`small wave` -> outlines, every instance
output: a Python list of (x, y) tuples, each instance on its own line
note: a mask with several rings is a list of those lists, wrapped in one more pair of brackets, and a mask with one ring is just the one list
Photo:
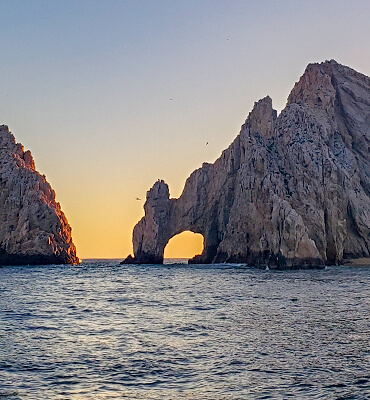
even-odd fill
[(0, 399), (10, 398), (8, 399), (10, 400), (12, 397), (17, 396), (18, 396), (18, 391), (12, 390), (1, 390), (0, 388)]

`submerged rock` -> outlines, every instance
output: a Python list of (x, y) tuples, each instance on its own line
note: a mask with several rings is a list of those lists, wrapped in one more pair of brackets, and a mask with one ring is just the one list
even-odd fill
[(168, 185), (162, 181), (157, 181), (147, 194), (144, 216), (135, 227), (133, 233), (134, 256), (130, 261), (142, 263), (162, 263), (165, 246), (173, 236), (186, 230), (204, 235), (204, 252), (188, 262), (195, 263), (228, 262), (244, 262), (254, 266), (276, 268), (322, 267), (326, 264), (338, 264), (349, 258), (369, 257), (370, 239), (370, 78), (332, 60), (319, 64), (310, 64), (289, 95), (287, 105), (278, 117), (268, 96), (256, 103), (235, 140), (214, 164), (205, 163), (187, 179), (182, 195), (177, 199), (170, 199)]
[(0, 264), (7, 265), (38, 264), (60, 264), (64, 263), (73, 264), (79, 262), (71, 235), (71, 228), (59, 204), (55, 199), (55, 193), (46, 179), (35, 170), (35, 164), (30, 151), (25, 152), (22, 145), (15, 142), (14, 136), (10, 133), (7, 126), (3, 125), (0, 128)]

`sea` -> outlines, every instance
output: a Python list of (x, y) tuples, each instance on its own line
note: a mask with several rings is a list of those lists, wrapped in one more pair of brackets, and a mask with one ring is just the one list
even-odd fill
[(3, 266), (0, 270), (0, 400), (87, 400), (112, 399), (157, 400), (322, 399), (370, 399), (370, 267), (352, 267), (334, 266), (321, 270), (277, 271), (255, 269), (236, 264), (188, 265), (181, 260), (167, 260), (165, 265), (120, 265), (118, 260), (84, 260), (80, 265), (28, 266)]

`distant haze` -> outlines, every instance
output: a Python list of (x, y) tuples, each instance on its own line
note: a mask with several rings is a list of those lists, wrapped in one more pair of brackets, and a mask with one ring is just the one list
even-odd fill
[[(178, 197), (189, 174), (204, 162), (213, 162), (234, 139), (255, 102), (266, 95), (272, 96), (274, 107), (280, 111), (284, 107), (288, 94), (308, 63), (334, 59), (365, 74), (370, 75), (369, 20), (370, 2), (366, 0), (289, 1), (149, 0), (67, 0), (62, 2), (43, 0), (0, 0), (1, 9), (0, 40), (1, 60), (0, 124), (7, 124), (19, 142), (32, 151), (38, 170), (45, 175), (52, 186), (73, 229), (72, 234), (80, 258), (122, 258), (132, 252), (131, 236), (133, 227), (142, 216), (146, 192), (159, 177), (169, 184), (171, 196)], [(179, 241), (170, 251), (170, 257), (191, 257), (202, 247), (191, 233), (187, 245)]]

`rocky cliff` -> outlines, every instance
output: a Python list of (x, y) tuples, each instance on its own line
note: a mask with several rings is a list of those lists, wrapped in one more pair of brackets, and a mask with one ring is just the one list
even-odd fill
[(15, 142), (14, 137), (9, 131), (7, 126), (1, 125), (0, 130), (0, 265), (43, 264), (79, 263), (79, 260), (76, 255), (76, 250), (71, 237), (71, 229), (65, 216), (61, 210), (60, 204), (55, 201), (55, 193), (45, 178), (36, 171), (34, 161), (29, 150), (24, 152), (23, 146)]
[(145, 215), (134, 228), (133, 235), (134, 257), (129, 256), (125, 262), (162, 263), (164, 249), (170, 238), (186, 229), (204, 235), (204, 252), (188, 261), (201, 263), (222, 262), (244, 262), (254, 266), (280, 268), (318, 267), (327, 264), (337, 264), (348, 258), (370, 257), (370, 78), (332, 60), (319, 64), (310, 64), (291, 92), (286, 107), (278, 117), (268, 96), (256, 103), (235, 140), (214, 164), (205, 163), (187, 179), (182, 195), (177, 199), (170, 199), (168, 185), (160, 180), (149, 190), (144, 208)]

